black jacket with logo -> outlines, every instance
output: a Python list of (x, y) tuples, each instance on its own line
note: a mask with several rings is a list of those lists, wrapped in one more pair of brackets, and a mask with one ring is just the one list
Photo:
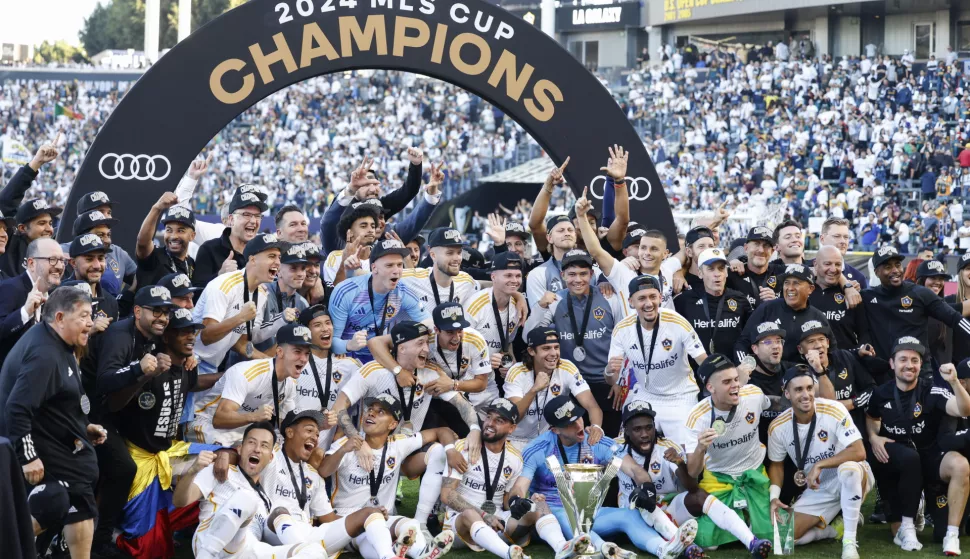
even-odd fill
[(849, 309), (843, 289), (837, 285), (832, 287), (824, 288), (816, 284), (815, 289), (809, 297), (809, 304), (824, 313), (834, 334), (836, 347), (843, 349), (854, 349), (866, 344), (871, 343), (869, 330), (864, 311), (861, 306)]
[(756, 337), (758, 325), (767, 322), (775, 322), (782, 329), (786, 331), (783, 359), (787, 361), (797, 361), (799, 356), (796, 343), (801, 335), (801, 328), (804, 323), (810, 320), (818, 320), (824, 325), (828, 324), (825, 314), (809, 305), (800, 310), (795, 310), (788, 306), (784, 299), (776, 299), (763, 304), (752, 313), (741, 335), (735, 345), (738, 360), (751, 352), (750, 347)]
[[(720, 353), (729, 356), (734, 355), (735, 343), (743, 330), (749, 318), (754, 311), (749, 300), (743, 293), (726, 288), (724, 295), (716, 297), (710, 294), (703, 290), (685, 290), (673, 300), (676, 311), (690, 322), (700, 338), (707, 354)], [(722, 300), (720, 321), (717, 321), (717, 309)], [(711, 348), (712, 337), (714, 344), (713, 352)]]

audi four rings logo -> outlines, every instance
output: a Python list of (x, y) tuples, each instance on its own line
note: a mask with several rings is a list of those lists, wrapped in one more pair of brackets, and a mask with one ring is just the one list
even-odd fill
[[(626, 181), (629, 192), (629, 199), (637, 201), (644, 201), (648, 199), (652, 192), (652, 186), (649, 180), (644, 177), (626, 177)], [(605, 189), (606, 180), (606, 176), (602, 175), (598, 175), (592, 179), (589, 185), (589, 191), (591, 196), (597, 199), (603, 200), (603, 191), (597, 193), (595, 187), (597, 181), (601, 181)], [(646, 185), (645, 193), (641, 195), (639, 188), (641, 181)]]
[(107, 153), (99, 160), (99, 170), (102, 176), (107, 179), (134, 180), (144, 181), (148, 180), (163, 181), (171, 174), (172, 166), (168, 158), (162, 155), (149, 156), (143, 154), (139, 155)]

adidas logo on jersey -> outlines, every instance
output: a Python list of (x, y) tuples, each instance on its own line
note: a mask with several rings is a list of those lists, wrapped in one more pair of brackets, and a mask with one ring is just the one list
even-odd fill
[(886, 405), (885, 403), (884, 408), (888, 409), (892, 409), (891, 404), (890, 402), (886, 402)]
[(871, 303), (876, 304), (878, 303), (877, 298), (874, 297), (871, 301)]

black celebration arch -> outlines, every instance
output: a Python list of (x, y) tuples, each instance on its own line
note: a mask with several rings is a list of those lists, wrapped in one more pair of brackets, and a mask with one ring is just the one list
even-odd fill
[[(218, 132), (250, 106), (280, 89), (315, 76), (353, 69), (390, 69), (410, 71), (438, 78), (467, 89), (498, 107), (531, 134), (557, 163), (571, 156), (565, 177), (577, 194), (588, 183), (599, 205), (606, 182), (599, 170), (608, 156), (607, 145), (618, 144), (630, 150), (631, 219), (666, 232), (673, 250), (677, 247), (673, 218), (657, 174), (638, 135), (604, 86), (552, 38), (507, 11), (481, 0), (254, 0), (230, 11), (201, 28), (161, 58), (122, 99), (97, 136), (80, 169), (63, 215), (64, 223), (73, 223), (77, 199), (86, 193), (100, 189), (120, 204), (122, 219), (114, 238), (131, 251), (141, 220), (164, 191), (173, 191), (190, 163)], [(69, 242), (71, 227), (60, 227), (59, 241)]]

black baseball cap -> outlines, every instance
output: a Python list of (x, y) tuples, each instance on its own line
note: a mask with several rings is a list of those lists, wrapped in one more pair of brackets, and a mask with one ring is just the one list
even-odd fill
[(372, 264), (376, 262), (380, 258), (389, 255), (399, 255), (405, 258), (409, 257), (411, 253), (410, 249), (406, 248), (401, 241), (394, 239), (378, 239), (373, 245), (369, 259)]
[(621, 423), (625, 425), (630, 420), (639, 416), (647, 416), (652, 418), (656, 418), (656, 413), (649, 402), (642, 400), (635, 400), (625, 405), (622, 411)]
[(894, 246), (883, 246), (876, 251), (871, 258), (871, 261), (874, 269), (892, 260), (903, 260), (904, 258)]
[(462, 306), (458, 303), (450, 301), (441, 303), (433, 309), (432, 315), (435, 326), (440, 330), (444, 330), (448, 331), (467, 328), (471, 326), (465, 317), (464, 310)]
[(201, 330), (205, 328), (204, 324), (199, 321), (195, 321), (193, 317), (193, 312), (187, 309), (181, 308), (174, 308), (170, 315), (170, 320), (167, 329), (186, 329), (191, 328), (197, 330)]
[(107, 206), (111, 207), (113, 210), (115, 203), (110, 200), (106, 193), (99, 191), (93, 191), (82, 196), (78, 201), (76, 208), (77, 214), (83, 214), (100, 207)]
[(141, 307), (150, 307), (155, 308), (172, 307), (173, 305), (170, 291), (166, 287), (157, 286), (146, 286), (139, 289), (136, 293), (134, 300), (134, 305)]
[(372, 198), (359, 202), (355, 202), (350, 205), (350, 209), (356, 209), (363, 206), (371, 206), (375, 208), (379, 214), (383, 214), (384, 210), (382, 202), (377, 198)]
[(966, 252), (965, 254), (961, 255), (958, 264), (958, 270), (961, 270), (967, 267), (970, 263), (970, 252)]
[(429, 335), (430, 331), (426, 325), (422, 323), (408, 320), (403, 320), (395, 325), (391, 330), (392, 343), (395, 347), (404, 343)]
[(768, 228), (763, 226), (757, 226), (750, 228), (744, 242), (761, 241), (773, 243), (772, 231)]
[(628, 285), (629, 296), (633, 296), (637, 291), (648, 289), (656, 289), (662, 293), (662, 288), (660, 280), (656, 276), (648, 275), (640, 275), (631, 280)]
[(639, 228), (629, 231), (622, 244), (622, 249), (626, 250), (625, 249), (631, 246), (635, 245), (639, 245), (641, 239), (646, 232), (644, 229)]
[(778, 275), (778, 281), (783, 284), (787, 278), (792, 277), (810, 284), (814, 284), (814, 277), (810, 268), (801, 264), (788, 264), (783, 272)]
[(546, 223), (546, 230), (547, 232), (551, 231), (556, 226), (561, 223), (570, 223), (571, 225), (571, 220), (568, 216), (560, 214), (547, 218)]
[(275, 234), (264, 233), (256, 236), (247, 243), (243, 255), (245, 259), (265, 251), (276, 249), (282, 251), (284, 244)]
[(798, 341), (803, 341), (807, 338), (816, 334), (824, 334), (831, 341), (834, 337), (831, 329), (827, 323), (819, 320), (809, 320), (801, 325)]
[(506, 270), (518, 270), (522, 271), (524, 269), (522, 259), (520, 255), (514, 252), (507, 251), (496, 254), (492, 260), (490, 269), (492, 272)]
[(898, 352), (904, 350), (913, 350), (923, 356), (925, 352), (925, 348), (922, 344), (919, 339), (911, 336), (906, 336), (897, 340), (895, 345), (892, 350), (892, 355), (894, 355)]
[(484, 255), (478, 250), (469, 246), (464, 246), (462, 250), (462, 268), (483, 269), (486, 261)]
[(531, 235), (522, 224), (516, 221), (507, 221), (506, 226), (505, 224), (506, 237), (511, 236), (516, 236), (525, 241), (532, 237)]
[(305, 241), (302, 243), (305, 253), (306, 251), (306, 259), (310, 262), (314, 262), (318, 263), (323, 260), (323, 256), (322, 252), (321, 247), (310, 241)]
[(281, 264), (304, 264), (308, 263), (306, 256), (306, 250), (303, 241), (299, 243), (284, 243), (284, 246), (281, 250)]
[(329, 312), (328, 307), (322, 304), (317, 304), (307, 308), (300, 312), (298, 320), (301, 325), (308, 326), (316, 318), (322, 316), (329, 316)]
[(26, 224), (43, 214), (49, 215), (53, 218), (61, 214), (63, 209), (51, 206), (43, 199), (33, 199), (25, 202), (19, 206), (16, 215), (16, 222), (19, 224)]
[(403, 409), (399, 400), (391, 394), (385, 393), (381, 393), (374, 397), (370, 397), (363, 400), (364, 409), (376, 404), (380, 405), (399, 422), (403, 414)]
[(163, 213), (160, 222), (164, 225), (170, 223), (180, 223), (194, 229), (196, 228), (196, 218), (193, 211), (185, 207), (176, 205), (171, 207)]
[(810, 367), (804, 364), (797, 364), (787, 369), (784, 374), (783, 381), (783, 387), (787, 386), (790, 381), (798, 377), (805, 376), (811, 378), (814, 382), (816, 376)]
[(304, 347), (315, 347), (312, 341), (312, 336), (308, 327), (298, 323), (289, 323), (280, 328), (276, 335), (276, 340), (279, 345), (290, 345)]
[(81, 234), (101, 225), (106, 225), (110, 228), (119, 222), (119, 219), (109, 218), (99, 210), (95, 210), (79, 215), (75, 220), (73, 227), (73, 234), (76, 236)]
[(730, 369), (735, 368), (735, 364), (723, 354), (715, 353), (707, 358), (699, 367), (697, 373), (698, 380), (701, 380), (702, 384), (706, 384), (715, 373)]
[(174, 273), (163, 276), (156, 284), (165, 287), (169, 290), (172, 297), (183, 297), (188, 295), (192, 295), (203, 290), (203, 288), (193, 286), (188, 275), (181, 273)]
[(966, 358), (958, 363), (955, 368), (956, 368), (958, 379), (962, 380), (966, 379), (970, 379), (970, 358)]
[(8, 228), (12, 228), (16, 226), (16, 219), (11, 216), (5, 216), (0, 210), (0, 221), (2, 221), (4, 226)]
[(946, 271), (945, 265), (941, 262), (937, 260), (925, 260), (919, 264), (917, 271), (917, 278), (932, 277), (943, 277), (948, 278), (951, 276)]
[(543, 415), (550, 427), (559, 428), (565, 427), (569, 425), (582, 417), (586, 411), (576, 399), (570, 394), (564, 394), (550, 400), (546, 405), (543, 411)]
[(448, 227), (441, 227), (430, 231), (428, 244), (430, 248), (441, 247), (462, 247), (464, 244), (461, 233), (456, 229)]
[(256, 194), (259, 198), (265, 202), (268, 198), (268, 193), (261, 187), (257, 185), (247, 183), (239, 186), (236, 190), (234, 194)]
[(765, 338), (772, 336), (780, 336), (783, 340), (786, 336), (786, 331), (775, 322), (766, 321), (758, 325), (756, 329), (754, 341), (755, 343), (759, 342)]
[(593, 259), (586, 251), (579, 249), (571, 249), (565, 253), (561, 262), (561, 269), (565, 270), (571, 266), (577, 265), (583, 267), (592, 269), (593, 265)]
[(265, 198), (254, 192), (243, 192), (241, 187), (234, 194), (229, 205), (229, 213), (233, 213), (243, 208), (250, 207), (256, 207), (261, 214), (266, 211), (269, 207), (265, 202)]
[(497, 398), (481, 410), (485, 413), (489, 413), (494, 412), (513, 423), (518, 423), (520, 416), (517, 406), (506, 398)]
[(530, 331), (527, 336), (527, 346), (533, 349), (545, 344), (552, 343), (560, 343), (559, 334), (555, 328), (549, 327), (537, 327)]
[(713, 231), (709, 227), (703, 226), (699, 226), (691, 229), (685, 234), (685, 242), (687, 246), (692, 246), (694, 243), (703, 238), (709, 238), (714, 239)]
[(97, 235), (86, 233), (78, 236), (71, 242), (69, 250), (69, 257), (74, 258), (86, 254), (97, 252), (105, 253), (107, 250), (101, 239)]
[(285, 438), (285, 432), (287, 428), (294, 425), (301, 420), (306, 419), (310, 419), (316, 422), (318, 428), (322, 427), (324, 420), (324, 416), (320, 411), (311, 409), (304, 409), (306, 410), (299, 411), (293, 410), (288, 413), (283, 420), (280, 427), (281, 433)]

